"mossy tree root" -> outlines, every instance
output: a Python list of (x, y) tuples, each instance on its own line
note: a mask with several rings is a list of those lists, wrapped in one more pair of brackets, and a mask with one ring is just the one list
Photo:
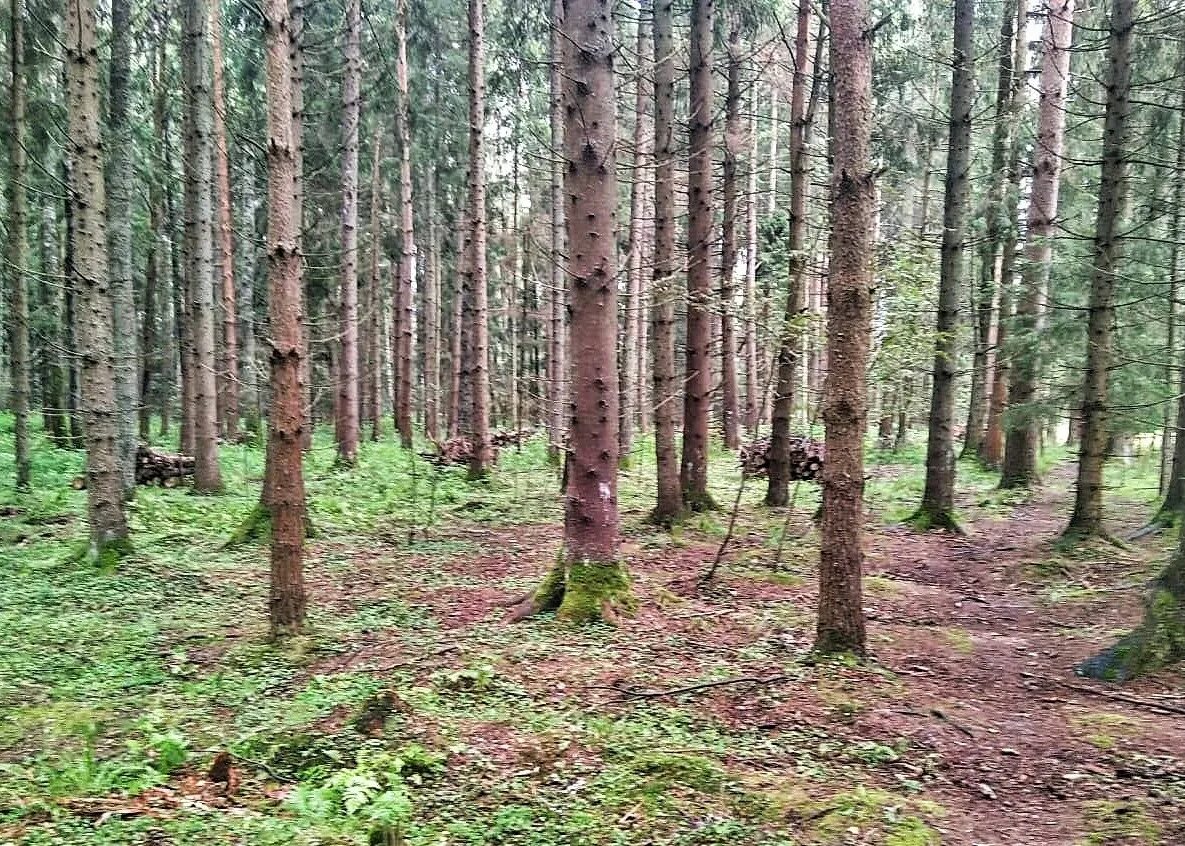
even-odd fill
[[(267, 508), (261, 503), (257, 503), (247, 515), (224, 544), (222, 549), (231, 549), (253, 542), (263, 543), (269, 541), (271, 534), (271, 515)], [(316, 531), (311, 519), (306, 512), (305, 519), (305, 539), (311, 539), (317, 536)]]
[(1167, 570), (1156, 584), (1146, 604), (1144, 620), (1139, 627), (1122, 638), (1113, 646), (1079, 664), (1076, 670), (1082, 676), (1103, 680), (1120, 682), (1132, 679), (1185, 659), (1185, 585), (1175, 584)]
[(132, 555), (134, 551), (130, 539), (126, 537), (118, 537), (102, 541), (91, 538), (72, 557), (74, 562), (95, 566), (102, 570), (114, 570), (120, 561)]
[(586, 560), (572, 561), (560, 561), (545, 577), (539, 587), (516, 604), (509, 617), (510, 622), (518, 622), (538, 614), (555, 611), (556, 620), (575, 627), (599, 621), (615, 626), (623, 614), (631, 614), (636, 608), (636, 601), (632, 593), (630, 579), (621, 562), (597, 562)]
[(947, 510), (934, 511), (925, 508), (921, 508), (903, 522), (915, 531), (922, 533), (939, 530), (959, 535), (966, 535), (965, 531), (952, 514)]

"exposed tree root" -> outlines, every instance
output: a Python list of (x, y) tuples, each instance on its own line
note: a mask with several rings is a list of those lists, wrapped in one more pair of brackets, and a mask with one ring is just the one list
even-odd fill
[(545, 577), (540, 586), (515, 604), (508, 618), (510, 622), (518, 622), (535, 615), (554, 611), (557, 620), (575, 626), (599, 621), (616, 626), (621, 615), (632, 613), (636, 607), (628, 575), (620, 562), (604, 563), (586, 561), (561, 561)]
[(1075, 669), (1078, 674), (1086, 677), (1110, 681), (1125, 681), (1148, 673), (1178, 661), (1185, 660), (1185, 553), (1179, 550), (1174, 560), (1153, 584), (1152, 592), (1145, 605), (1145, 615), (1142, 624), (1107, 650), (1084, 661)]

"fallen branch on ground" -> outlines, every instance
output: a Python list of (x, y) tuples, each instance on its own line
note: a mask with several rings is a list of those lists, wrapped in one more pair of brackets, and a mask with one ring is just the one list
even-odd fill
[(778, 675), (765, 678), (746, 676), (695, 684), (671, 689), (651, 691), (628, 689), (613, 686), (609, 688), (620, 694), (619, 700), (638, 699), (649, 699), (693, 693), (735, 684), (769, 685), (792, 680), (792, 676), (784, 675)]

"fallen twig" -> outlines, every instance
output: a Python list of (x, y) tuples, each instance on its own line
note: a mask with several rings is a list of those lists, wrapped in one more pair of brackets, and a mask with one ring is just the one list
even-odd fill
[(765, 678), (746, 676), (696, 684), (664, 690), (649, 691), (624, 689), (617, 687), (611, 688), (619, 693), (622, 700), (633, 699), (651, 699), (697, 692), (730, 685), (747, 683), (757, 685), (775, 684), (791, 680), (789, 675), (778, 675)]
[(1052, 679), (1055, 683), (1068, 689), (1152, 710), (1176, 714), (1185, 715), (1185, 707), (1180, 707), (1159, 702), (1155, 702), (1121, 693), (1069, 682), (1058, 679)]

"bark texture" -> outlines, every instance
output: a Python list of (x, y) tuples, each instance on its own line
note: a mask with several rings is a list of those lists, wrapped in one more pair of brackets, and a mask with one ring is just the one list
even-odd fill
[(1086, 370), (1082, 391), (1082, 427), (1074, 509), (1066, 533), (1069, 538), (1103, 535), (1103, 469), (1110, 434), (1108, 400), (1109, 374), (1113, 356), (1115, 311), (1114, 294), (1117, 266), (1121, 257), (1124, 201), (1126, 192), (1126, 151), (1132, 66), (1131, 48), (1134, 19), (1134, 0), (1115, 0), (1111, 8), (1108, 47), (1107, 100), (1104, 121), (1102, 158), (1097, 219), (1094, 238), (1092, 278), (1089, 305)]
[(562, 151), (564, 126), (561, 59), (563, 47), (562, 32), (564, 13), (564, 0), (550, 0), (550, 49), (551, 65), (549, 75), (550, 95), (549, 126), (552, 155), (550, 171), (550, 211), (551, 271), (548, 292), (548, 353), (547, 357), (549, 454), (554, 462), (560, 462), (565, 439), (564, 412), (566, 401), (566, 332), (567, 286), (565, 244), (564, 172)]
[(290, 39), (288, 8), (286, 0), (265, 0), (264, 11), (268, 146), (268, 206), (267, 251), (269, 301), (271, 385), (263, 508), (267, 509), (271, 524), (271, 544), (269, 618), (273, 636), (294, 633), (302, 628), (306, 602), (303, 578), (303, 546), (305, 534), (305, 498), (302, 468), (303, 388), (301, 363), (307, 352), (301, 321), (302, 303), (302, 272), (297, 211), (293, 204), (297, 171), (293, 119), (291, 63), (288, 54)]
[(1050, 0), (1047, 7), (1042, 43), (1042, 63), (1039, 82), (1040, 100), (1031, 190), (1027, 218), (1025, 256), (1016, 304), (1015, 332), (1009, 350), (1011, 362), (1008, 390), (1009, 415), (1006, 427), (1001, 488), (1029, 488), (1038, 481), (1037, 452), (1039, 441), (1039, 421), (1032, 409), (1042, 371), (1039, 337), (1044, 327), (1047, 291), (1052, 255), (1052, 243), (1056, 228), (1065, 126), (1065, 103), (1070, 71), (1070, 50), (1075, 0)]
[(222, 26), (219, 0), (211, 3), (211, 42), (213, 62), (213, 126), (215, 153), (215, 176), (218, 195), (217, 226), (222, 326), (222, 363), (220, 385), (221, 398), (219, 402), (222, 430), (228, 438), (234, 438), (238, 433), (240, 400), (237, 296), (235, 276), (232, 211), (226, 120), (227, 111), (223, 67)]
[(865, 621), (862, 606), (862, 550), (864, 478), (863, 443), (867, 420), (867, 372), (871, 326), (871, 279), (875, 186), (869, 158), (872, 115), (871, 54), (867, 0), (830, 0), (830, 63), (833, 85), (833, 112), (830, 257), (830, 306), (827, 319), (827, 373), (824, 388), (822, 416), (825, 424), (827, 457), (823, 471), (819, 609), (815, 647), (822, 653), (850, 652), (861, 656), (865, 651)]
[(739, 22), (734, 18), (728, 37), (727, 54), (724, 142), (723, 149), (721, 266), (720, 273), (721, 389), (722, 430), (726, 449), (737, 449), (740, 445), (737, 370), (737, 346), (734, 307), (734, 277), (737, 260), (738, 162), (741, 140), (740, 110), (741, 100), (741, 47)]
[(8, 230), (7, 276), (9, 283), (9, 348), (11, 372), (11, 399), (14, 422), (15, 485), (18, 490), (28, 488), (30, 481), (30, 468), (28, 427), (30, 396), (29, 316), (27, 269), (27, 204), (25, 183), (27, 178), (26, 129), (26, 90), (24, 60), (24, 14), (23, 0), (11, 0), (9, 41), (10, 75), (10, 108), (11, 114), (9, 155), (10, 189), (7, 224)]
[[(398, 313), (399, 334), (395, 339), (399, 384), (396, 393), (396, 424), (402, 446), (409, 450), (412, 444), (412, 403), (414, 362), (412, 352), (414, 328), (412, 300), (416, 274), (417, 254), (414, 240), (407, 46), (407, 0), (398, 0), (396, 39), (397, 126), (400, 160), (399, 197), (400, 205), (400, 256), (398, 268), (398, 284), (394, 306)], [(478, 9), (476, 23), (472, 9), (473, 3), (482, 4), (485, 0), (473, 0), (470, 13), (471, 35), (475, 44), (470, 57), (471, 107), (471, 130), (470, 153), (475, 154), (472, 135), (474, 123), (473, 110), (476, 97), (478, 142), (476, 146), (476, 155), (482, 155), (481, 139), (484, 108), (484, 6)], [(484, 205), (484, 168), (475, 178), (481, 178), (481, 196), (471, 195), (471, 202)], [(482, 461), (493, 461), (488, 455), (488, 402), (487, 398), (485, 443)], [(486, 379), (488, 396), (488, 372), (484, 365), (474, 377)], [(484, 271), (484, 212), (480, 248), (483, 254), (482, 267)], [(488, 464), (483, 464), (480, 472), (488, 471)], [(484, 308), (480, 320), (485, 321)], [(476, 61), (472, 54), (474, 49), (477, 53)]]
[(654, 0), (655, 114), (655, 217), (653, 285), (651, 295), (653, 362), (653, 410), (657, 476), (657, 496), (652, 518), (656, 523), (669, 524), (678, 519), (684, 510), (675, 437), (676, 411), (679, 389), (675, 366), (675, 262), (674, 258), (675, 216), (673, 131), (674, 115), (674, 73), (672, 0)]
[(910, 519), (915, 528), (924, 531), (934, 528), (957, 530), (953, 513), (956, 470), (953, 428), (958, 349), (959, 304), (964, 252), (972, 121), (975, 89), (974, 70), (974, 0), (955, 0), (953, 60), (948, 137), (948, 153), (944, 192), (944, 207), (937, 322), (927, 449), (926, 478), (920, 510)]
[(81, 363), (81, 410), (84, 418), (89, 539), (85, 557), (91, 562), (107, 563), (118, 557), (129, 545), (116, 443), (117, 427), (111, 301), (108, 274), (106, 207), (100, 122), (99, 60), (96, 39), (96, 14), (93, 0), (67, 0), (65, 37), (69, 175), (68, 189), (71, 202), (71, 286), (76, 293), (75, 338)]
[(341, 344), (339, 370), (336, 433), (338, 462), (351, 467), (357, 460), (359, 436), (359, 383), (358, 238), (359, 131), (362, 64), (361, 53), (361, 0), (348, 0), (346, 7), (344, 60), (345, 64), (342, 92), (342, 133), (343, 155), (342, 170), (340, 320)]
[(712, 42), (715, 0), (691, 0), (690, 91), (691, 105), (689, 139), (687, 274), (686, 352), (684, 390), (683, 431), (680, 478), (684, 506), (693, 511), (707, 510), (715, 506), (707, 488), (708, 449), (712, 386), (711, 381), (712, 316), (713, 308), (712, 284), (713, 176), (712, 170), (713, 116)]

